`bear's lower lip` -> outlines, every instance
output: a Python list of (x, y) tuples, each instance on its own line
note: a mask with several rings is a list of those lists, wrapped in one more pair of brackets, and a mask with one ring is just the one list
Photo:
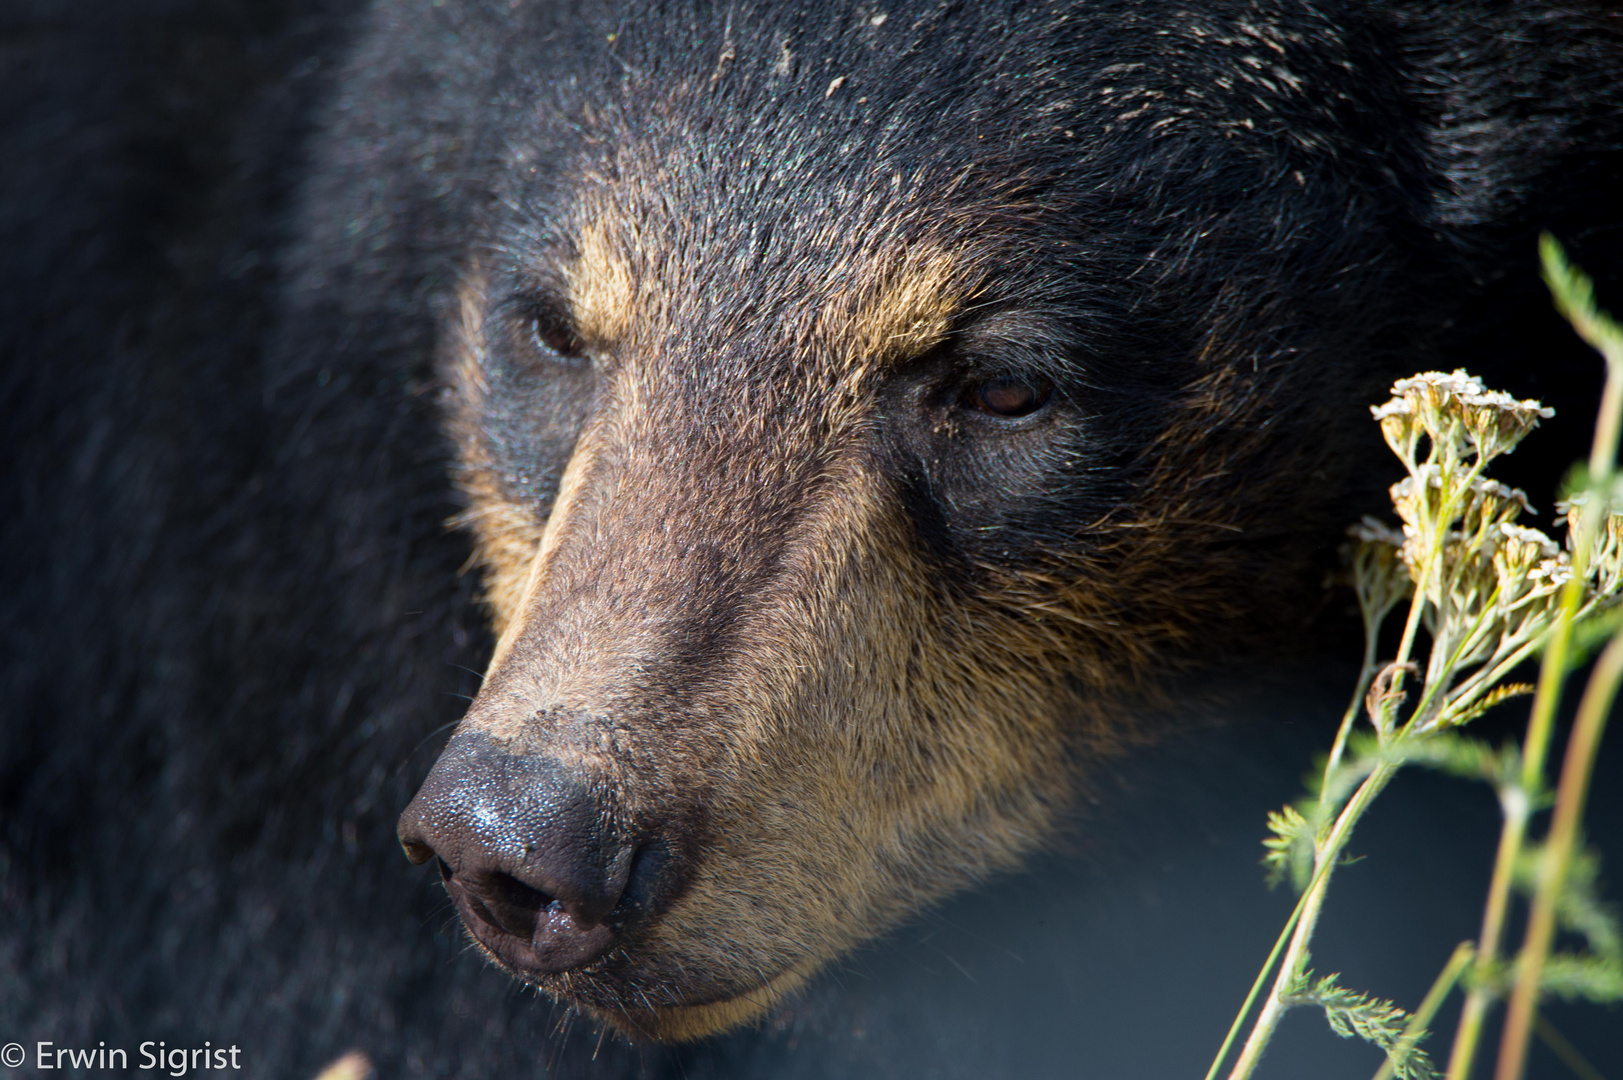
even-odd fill
[(813, 962), (789, 967), (764, 981), (709, 994), (685, 996), (678, 1001), (649, 1002), (647, 988), (606, 988), (609, 992), (599, 997), (577, 983), (566, 992), (550, 991), (557, 997), (566, 998), (579, 1009), (630, 1038), (684, 1041), (708, 1036), (761, 1015), (804, 984), (810, 972), (820, 965)]
[(603, 923), (584, 927), (555, 901), (537, 914), (531, 932), (527, 938), (505, 925), (505, 920), (455, 877), (445, 879), (445, 885), (464, 924), (479, 945), (500, 962), (522, 976), (556, 975), (582, 967), (601, 956), (614, 944), (615, 935), (611, 927)]

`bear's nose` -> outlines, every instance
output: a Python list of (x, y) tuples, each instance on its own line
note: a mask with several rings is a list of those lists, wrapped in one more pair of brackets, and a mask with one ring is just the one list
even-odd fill
[(609, 801), (553, 758), (511, 753), (480, 731), (463, 731), (452, 740), (401, 817), (397, 833), (409, 858), (419, 864), (437, 857), (445, 884), (468, 928), (482, 944), (514, 967), (547, 974), (580, 966), (604, 952), (614, 940), (614, 931), (605, 921), (624, 895), (635, 846), (619, 838)]

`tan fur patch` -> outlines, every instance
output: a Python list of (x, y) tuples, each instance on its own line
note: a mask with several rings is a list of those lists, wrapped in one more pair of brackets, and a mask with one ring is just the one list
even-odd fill
[[(521, 615), (544, 575), (551, 557), (557, 550), (579, 496), (583, 478), (590, 470), (593, 458), (588, 439), (583, 437), (565, 472), (540, 538), (524, 571), (522, 585), (515, 589), (518, 574), (503, 582), (504, 588), (497, 615), (504, 625), (486, 672), (495, 671), (523, 630), (524, 624)], [(491, 729), (492, 737), (507, 738), (512, 734)]]
[(503, 496), (478, 434), (478, 419), (489, 390), (484, 378), (485, 349), (483, 326), (486, 300), (484, 274), (475, 267), (465, 276), (459, 290), (457, 318), (452, 328), (446, 371), (454, 402), (448, 422), (458, 450), (457, 484), (471, 500), (468, 509), (449, 522), (454, 527), (470, 527), (475, 539), (474, 561), (483, 571), (485, 600), (492, 614), (493, 628), (499, 637), (505, 635), (516, 614), (542, 539), (542, 527), (532, 515)]
[(605, 206), (598, 211), (575, 238), (576, 256), (564, 271), (569, 304), (575, 320), (575, 329), (582, 341), (593, 347), (603, 348), (621, 341), (630, 329), (635, 285), (631, 264), (623, 245), (628, 227), (613, 206)]
[(942, 341), (951, 329), (952, 319), (967, 298), (962, 265), (951, 254), (935, 246), (919, 246), (898, 257), (885, 258), (885, 252), (864, 267), (841, 266), (830, 276), (836, 284), (819, 311), (818, 336), (832, 344), (838, 353), (880, 365), (918, 355)]
[[(785, 546), (785, 562), (737, 631), (753, 645), (708, 674), (709, 687), (683, 711), (716, 719), (660, 729), (657, 745), (641, 728), (620, 732), (618, 746), (587, 745), (600, 725), (531, 731), (536, 750), (610, 784), (626, 808), (672, 800), (702, 781), (719, 838), (682, 903), (664, 915), (638, 947), (648, 966), (635, 999), (571, 973), (549, 986), (629, 1033), (687, 1040), (734, 1027), (762, 1014), (827, 960), (909, 915), (921, 903), (1016, 862), (1048, 833), (1074, 782), (1064, 749), (1076, 740), (1102, 755), (1125, 728), (1097, 698), (1085, 707), (1065, 677), (1077, 660), (1103, 683), (1122, 666), (1091, 657), (1119, 643), (1078, 649), (1113, 613), (1053, 598), (1078, 580), (1027, 582), (995, 603), (950, 601), (914, 553), (905, 521), (864, 458), (830, 450), (867, 422), (873, 375), (944, 340), (974, 288), (965, 263), (935, 246), (910, 249), (853, 252), (833, 296), (811, 308), (805, 323), (836, 387), (815, 423), (809, 413), (777, 429), (758, 471), (744, 476), (717, 469), (701, 487), (673, 489), (683, 470), (630, 448), (636, 439), (675, 441), (680, 432), (644, 428), (656, 404), (643, 388), (658, 362), (648, 343), (626, 345), (612, 393), (579, 440), (546, 523), (523, 522), (523, 509), (504, 502), (475, 440), (464, 438), (463, 479), (500, 640), (489, 673), (533, 663), (517, 644), (532, 633), (554, 650), (543, 668), (515, 670), (523, 696), (478, 712), (477, 724), (497, 739), (521, 739), (538, 708), (591, 716), (605, 672), (635, 684), (639, 656), (657, 654), (657, 634), (644, 646), (623, 636), (640, 630), (610, 609), (677, 613), (670, 598), (640, 594), (647, 579), (688, 594), (661, 535), (619, 531), (654, 524), (597, 492), (704, 492), (684, 509), (691, 528)], [(571, 608), (602, 604), (604, 637), (585, 636), (562, 652), (540, 595), (566, 560), (592, 557), (615, 544), (634, 573), (591, 597), (570, 598)], [(584, 232), (570, 298), (592, 334), (625, 333), (631, 297), (631, 273), (600, 220)], [(728, 485), (774, 483), (814, 457), (823, 459), (821, 491), (789, 536), (753, 536), (751, 522), (733, 517)], [(481, 394), (478, 315), (465, 312), (455, 377), (470, 426)], [(685, 985), (706, 972), (728, 997), (698, 1005), (682, 999)], [(484, 299), (470, 280), (468, 306)], [(626, 762), (657, 761), (657, 773)]]

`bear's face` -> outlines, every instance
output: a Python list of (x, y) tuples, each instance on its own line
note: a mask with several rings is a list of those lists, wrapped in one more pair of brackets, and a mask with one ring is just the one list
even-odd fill
[[(781, 78), (778, 31), (766, 20), (714, 77), (692, 57), (666, 56), (659, 73), (585, 93), (569, 125), (515, 104), (502, 134), (509, 151), (482, 241), (469, 250), (445, 368), (461, 474), (499, 640), (481, 693), (400, 825), (409, 853), (438, 863), (473, 939), (506, 969), (634, 1034), (693, 1038), (751, 1018), (825, 962), (951, 890), (1013, 863), (1044, 839), (1087, 764), (1134, 731), (1123, 694), (1146, 665), (1186, 642), (1219, 639), (1290, 592), (1302, 562), (1280, 493), (1335, 459), (1336, 441), (1299, 437), (1344, 362), (1313, 364), (1360, 335), (1324, 332), (1325, 302), (1300, 284), (1299, 260), (1321, 256), (1347, 207), (1308, 199), (1284, 149), (1219, 130), (1170, 127), (1177, 140), (1122, 141), (1119, 93), (1080, 99), (1048, 69), (1070, 32), (988, 45), (941, 26), (922, 91), (879, 80), (907, 64), (867, 43), (882, 23), (856, 21), (844, 75), (811, 88)], [(1003, 59), (970, 75), (936, 70), (979, 50)], [(1042, 86), (1000, 82), (1009, 67), (1045, 74)], [(660, 43), (651, 36), (633, 70), (654, 70)]]
[[(1049, 578), (1111, 573), (1103, 557), (1045, 551), (1041, 494), (1099, 438), (1039, 347), (1064, 332), (995, 298), (986, 251), (945, 249), (937, 237), (872, 236), (784, 281), (782, 292), (744, 299), (713, 280), (736, 238), (694, 245), (670, 222), (603, 200), (572, 216), (579, 229), (546, 270), (476, 271), (466, 284), (455, 417), (500, 639), (483, 691), (425, 792), (425, 838), (442, 856), (450, 832), (484, 836), (474, 868), (446, 860), (475, 939), (511, 970), (639, 1030), (666, 1037), (701, 1033), (757, 1010), (821, 963), (945, 891), (1009, 863), (1041, 837), (1070, 784), (1061, 719), (1083, 715), (1075, 659), (1111, 647), (1084, 634), (1113, 600), (1102, 587), (1033, 611)], [(568, 876), (590, 878), (607, 910), (575, 915), (541, 952), (525, 919), (510, 926), (469, 906), (503, 873), (554, 899)], [(584, 800), (590, 842), (525, 858), (525, 833), (557, 829), (552, 801)], [(565, 781), (524, 779), (469, 798), (500, 755), (542, 760)], [(526, 500), (522, 478), (558, 473), (550, 506)]]

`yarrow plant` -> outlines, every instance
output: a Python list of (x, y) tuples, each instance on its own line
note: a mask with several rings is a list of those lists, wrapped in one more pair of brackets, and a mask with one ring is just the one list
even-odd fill
[[(1346, 556), (1366, 631), (1362, 674), (1317, 783), (1308, 797), (1269, 815), (1265, 862), (1271, 881), (1289, 879), (1302, 896), (1206, 1077), (1214, 1080), (1276, 963), (1278, 968), (1228, 1078), (1250, 1077), (1284, 1012), (1301, 1004), (1320, 1007), (1336, 1033), (1370, 1040), (1387, 1054), (1376, 1079), (1423, 1080), (1439, 1073), (1421, 1045), (1432, 1017), (1458, 984), (1468, 988), (1447, 1069), (1448, 1080), (1466, 1080), (1486, 1016), (1496, 1002), (1509, 998), (1495, 1080), (1520, 1080), (1538, 994), (1623, 1001), (1623, 936), (1614, 913), (1594, 895), (1599, 861), (1579, 843), (1578, 828), (1596, 747), (1623, 672), (1618, 599), (1623, 585), (1623, 488), (1614, 477), (1620, 415), (1623, 404), (1623, 330), (1594, 306), (1590, 284), (1546, 237), (1542, 254), (1557, 305), (1607, 361), (1608, 377), (1589, 466), (1558, 510), (1566, 525), (1564, 544), (1521, 521), (1531, 511), (1526, 495), (1487, 476), (1489, 465), (1514, 447), (1554, 411), (1485, 387), (1465, 371), (1424, 373), (1395, 383), (1391, 399), (1371, 412), (1407, 474), (1390, 491), (1398, 526), (1368, 517), (1350, 529)], [(1336, 867), (1360, 818), (1396, 773), (1411, 764), (1490, 782), (1497, 792), (1505, 821), (1479, 939), (1461, 944), (1414, 1013), (1312, 973), (1308, 948)], [(1560, 781), (1552, 793), (1545, 781), (1545, 763), (1562, 681), (1589, 645), (1611, 637), (1579, 708)], [(1494, 747), (1459, 730), (1498, 703), (1533, 693), (1529, 730), (1521, 746)], [(1516, 888), (1532, 894), (1526, 942), (1513, 960), (1500, 953), (1506, 914)], [(1408, 608), (1396, 655), (1379, 659), (1382, 627), (1405, 602)], [(1528, 844), (1532, 817), (1553, 803), (1556, 808), (1543, 844)], [(1506, 681), (1517, 668), (1542, 654), (1538, 686)], [(1549, 953), (1557, 926), (1585, 942), (1580, 951)]]

